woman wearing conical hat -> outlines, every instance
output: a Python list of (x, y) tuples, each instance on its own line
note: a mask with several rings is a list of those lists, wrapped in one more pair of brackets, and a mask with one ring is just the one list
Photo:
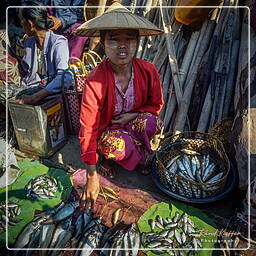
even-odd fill
[[(157, 118), (163, 105), (162, 89), (158, 73), (154, 65), (146, 61), (134, 57), (138, 48), (139, 40), (139, 36), (159, 35), (163, 32), (153, 24), (144, 18), (133, 14), (119, 3), (114, 3), (104, 14), (86, 22), (75, 31), (75, 34), (79, 36), (100, 36), (105, 52), (107, 58), (98, 67), (94, 69), (86, 79), (86, 83), (83, 96), (80, 119), (81, 127), (79, 135), (81, 147), (81, 160), (85, 162), (88, 166), (87, 173), (87, 185), (82, 198), (88, 203), (87, 206), (92, 206), (97, 198), (99, 191), (99, 180), (97, 172), (104, 175), (113, 176), (113, 162), (117, 163), (129, 171), (134, 170), (139, 170), (143, 174), (148, 173), (147, 167), (144, 163), (148, 155), (153, 153), (150, 144), (150, 139), (160, 131), (162, 122)], [(98, 158), (98, 154), (104, 155), (104, 160), (99, 163)]]

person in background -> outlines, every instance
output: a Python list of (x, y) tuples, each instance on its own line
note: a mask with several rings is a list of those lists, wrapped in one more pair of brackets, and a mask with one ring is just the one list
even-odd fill
[(33, 94), (31, 95), (26, 95), (26, 89), (20, 93), (24, 95), (19, 96), (19, 103), (28, 104), (34, 104), (46, 97), (52, 94), (59, 93), (61, 90), (61, 80), (63, 71), (68, 68), (68, 63), (69, 53), (67, 40), (64, 36), (58, 35), (49, 30), (54, 24), (52, 19), (47, 14), (47, 10), (39, 6), (41, 4), (34, 1), (28, 5), (36, 5), (32, 8), (24, 8), (20, 9), (19, 17), (20, 17), (22, 27), (29, 36), (24, 42), (24, 56), (22, 60), (22, 64), (24, 75), (21, 80), (22, 85), (30, 87), (34, 87)]
[[(68, 39), (69, 57), (75, 57), (80, 58), (84, 48), (84, 46), (87, 40), (87, 37), (79, 37), (75, 36), (72, 32), (79, 26), (84, 22), (83, 9), (84, 4), (85, 0), (40, 0), (40, 3), (45, 6), (48, 6), (47, 10), (50, 17), (53, 21), (53, 25), (50, 29), (56, 33), (64, 36)], [(29, 0), (22, 0), (22, 2), (28, 5)], [(72, 8), (72, 6), (81, 6), (81, 8)], [(56, 8), (50, 7), (52, 6), (56, 6)], [(63, 6), (71, 6), (69, 8)]]
[[(157, 70), (154, 65), (146, 61), (134, 57), (138, 48), (140, 35), (156, 35), (163, 32), (153, 24), (145, 19), (137, 16), (133, 14), (119, 3), (115, 3), (103, 14), (81, 25), (75, 32), (79, 36), (100, 36), (105, 49), (106, 59), (93, 70), (88, 76), (86, 80), (81, 108), (80, 120), (81, 126), (79, 135), (81, 147), (81, 160), (87, 164), (87, 182), (85, 191), (82, 197), (82, 206), (86, 202), (86, 207), (90, 206), (93, 208), (99, 192), (99, 180), (97, 171), (101, 174), (110, 176), (114, 175), (113, 170), (112, 161), (116, 162), (125, 169), (130, 170), (140, 169), (140, 173), (149, 174), (147, 166), (140, 164), (145, 160), (148, 155), (153, 153), (150, 143), (150, 139), (161, 130), (162, 122), (157, 118), (163, 105), (162, 88)], [(104, 156), (103, 162), (98, 161), (98, 153)], [(135, 21), (130, 26), (129, 20)], [(98, 163), (98, 169), (95, 168)]]

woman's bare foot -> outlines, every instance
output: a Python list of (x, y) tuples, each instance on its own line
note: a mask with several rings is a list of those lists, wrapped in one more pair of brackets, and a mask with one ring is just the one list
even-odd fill
[(147, 155), (145, 160), (141, 162), (141, 163), (137, 165), (137, 170), (140, 174), (145, 175), (145, 176), (150, 174), (151, 172), (151, 164), (153, 157), (153, 155)]
[(114, 178), (115, 174), (115, 172), (112, 165), (111, 164), (112, 161), (110, 160), (105, 159), (99, 164), (98, 169), (98, 173), (103, 176), (107, 177)]

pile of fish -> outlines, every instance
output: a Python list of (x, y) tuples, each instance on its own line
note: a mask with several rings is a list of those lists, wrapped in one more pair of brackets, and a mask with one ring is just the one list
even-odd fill
[[(6, 204), (6, 202), (1, 202), (0, 205), (0, 212), (1, 216), (0, 223), (0, 233), (6, 231), (6, 223), (7, 221), (8, 225), (14, 226), (22, 220), (22, 219), (16, 217), (20, 215), (21, 211), (21, 209), (19, 205), (18, 204), (18, 200), (10, 200), (7, 205)], [(9, 208), (6, 209), (6, 205)], [(7, 210), (7, 217), (6, 214), (6, 210)]]
[[(40, 250), (40, 255), (48, 255), (52, 256), (60, 254), (62, 250), (68, 246), (75, 248), (75, 256), (85, 255), (89, 255), (95, 250), (100, 250), (102, 255), (137, 255), (140, 244), (140, 236), (135, 225), (133, 224), (128, 226), (121, 222), (119, 222), (111, 228), (106, 227), (102, 222), (102, 219), (98, 217), (94, 218), (91, 210), (82, 211), (78, 206), (79, 202), (70, 202), (66, 203), (62, 203), (54, 208), (49, 209), (41, 213), (25, 226), (17, 238), (14, 247), (17, 248), (33, 248), (36, 250), (39, 248), (48, 248), (48, 250)], [(27, 250), (26, 255), (30, 255), (34, 250)], [(118, 250), (124, 248), (132, 248), (126, 251)], [(50, 250), (54, 248), (60, 250)]]
[(122, 256), (136, 256), (140, 247), (141, 242), (140, 235), (135, 223), (129, 225), (125, 227), (122, 226), (125, 225), (121, 222), (118, 222), (116, 225), (111, 228), (106, 232), (105, 233), (101, 241), (100, 246), (102, 249), (100, 254), (106, 256), (110, 256), (108, 255), (115, 256), (119, 255)]
[[(210, 155), (201, 155), (196, 152), (193, 154), (180, 154), (174, 157), (165, 164), (166, 171), (164, 172), (165, 178), (168, 183), (171, 190), (179, 194), (187, 197), (204, 198), (212, 195), (214, 190), (219, 190), (218, 182), (225, 176), (226, 172), (222, 170), (211, 160)], [(185, 179), (177, 179), (177, 176), (183, 177)], [(187, 180), (192, 181), (187, 183)]]
[(58, 189), (58, 183), (56, 179), (52, 177), (50, 177), (45, 174), (41, 175), (40, 175), (30, 180), (28, 184), (25, 187), (25, 192), (26, 196), (30, 196), (35, 198), (39, 198), (46, 199), (54, 198), (55, 194), (53, 193), (56, 193)]
[[(150, 218), (149, 222), (152, 232), (146, 233), (142, 233), (141, 238), (142, 243), (145, 248), (150, 248), (153, 253), (158, 254), (169, 253), (167, 254), (178, 256), (188, 255), (183, 251), (175, 251), (175, 248), (188, 249), (186, 250), (194, 249), (196, 250), (202, 246), (200, 239), (199, 240), (200, 235), (193, 222), (186, 213), (180, 215), (177, 211), (174, 217), (164, 218), (158, 215), (154, 220)], [(158, 232), (154, 230), (157, 226), (161, 231)], [(189, 251), (189, 255), (193, 255), (193, 251)]]

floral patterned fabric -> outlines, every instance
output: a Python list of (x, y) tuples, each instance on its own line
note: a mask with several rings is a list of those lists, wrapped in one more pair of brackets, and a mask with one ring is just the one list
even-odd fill
[[(0, 76), (0, 81), (1, 79), (0, 85), (7, 84), (19, 84), (20, 82), (20, 78), (18, 66), (18, 61), (14, 58), (8, 54), (7, 59), (7, 65), (6, 62), (6, 53), (7, 55), (6, 49), (2, 42), (4, 41), (7, 45), (7, 35), (5, 30), (0, 30)], [(6, 77), (6, 68), (7, 70), (7, 77)], [(7, 78), (7, 81), (6, 82), (6, 78)]]
[(154, 135), (160, 133), (162, 126), (162, 121), (155, 116), (149, 113), (141, 113), (133, 120), (128, 123), (122, 128), (118, 128), (110, 127), (102, 134), (101, 138), (98, 143), (98, 151), (103, 154), (106, 159), (110, 159), (115, 161), (123, 167), (128, 170), (134, 170), (137, 164), (138, 164), (145, 159), (146, 153), (152, 154), (153, 152), (151, 148), (150, 141)]

